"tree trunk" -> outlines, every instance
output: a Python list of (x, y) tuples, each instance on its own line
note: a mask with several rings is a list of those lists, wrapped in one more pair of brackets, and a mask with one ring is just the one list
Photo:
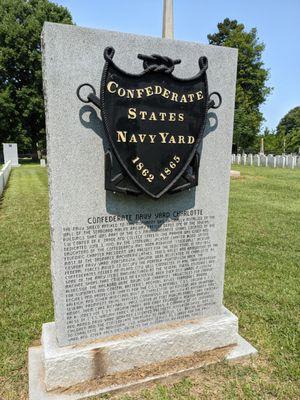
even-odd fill
[(34, 161), (38, 161), (38, 156), (36, 143), (33, 143), (31, 148), (32, 160)]

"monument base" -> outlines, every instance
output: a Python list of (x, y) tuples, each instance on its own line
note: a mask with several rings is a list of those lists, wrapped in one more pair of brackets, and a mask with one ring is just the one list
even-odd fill
[(230, 177), (234, 179), (239, 179), (241, 176), (240, 171), (232, 170), (230, 172)]
[(238, 335), (238, 320), (236, 316), (224, 308), (221, 315), (176, 323), (171, 323), (137, 331), (116, 335), (112, 337), (95, 340), (87, 343), (62, 347), (57, 346), (55, 334), (55, 323), (43, 324), (42, 341), (42, 346), (29, 348), (29, 400), (78, 400), (91, 396), (119, 391), (131, 390), (137, 386), (172, 377), (187, 375), (200, 367), (226, 359), (230, 361), (257, 354), (255, 348)]

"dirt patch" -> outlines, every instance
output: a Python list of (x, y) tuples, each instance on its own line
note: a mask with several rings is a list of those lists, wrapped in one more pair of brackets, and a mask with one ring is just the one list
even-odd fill
[[(180, 375), (180, 377), (189, 375), (194, 370), (203, 366), (222, 361), (235, 345), (232, 345), (205, 352), (196, 352), (189, 356), (182, 357), (178, 357), (163, 362), (150, 364), (146, 366), (127, 371), (104, 376), (99, 378), (64, 389), (53, 391), (55, 393), (76, 393), (91, 392), (114, 386), (125, 385), (130, 383), (137, 384), (150, 377), (161, 381), (172, 380)], [(101, 369), (100, 373), (104, 373), (103, 369)], [(164, 377), (161, 375), (167, 375)]]

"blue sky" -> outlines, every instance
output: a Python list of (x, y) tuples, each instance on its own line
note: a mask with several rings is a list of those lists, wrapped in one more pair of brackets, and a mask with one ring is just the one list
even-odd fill
[[(216, 32), (217, 23), (228, 17), (243, 22), (247, 30), (256, 27), (260, 41), (264, 42), (266, 46), (263, 57), (266, 68), (270, 69), (270, 78), (268, 84), (275, 89), (261, 108), (266, 120), (264, 125), (272, 129), (276, 127), (281, 118), (292, 108), (300, 105), (300, 0), (174, 0), (174, 11), (175, 39), (207, 43), (207, 34)], [(162, 24), (162, 0), (56, 0), (56, 3), (66, 6), (70, 11), (76, 24), (81, 26), (112, 30), (155, 36), (161, 36)]]

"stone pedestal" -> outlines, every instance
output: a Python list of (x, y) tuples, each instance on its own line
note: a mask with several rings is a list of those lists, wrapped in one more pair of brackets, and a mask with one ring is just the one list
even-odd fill
[(205, 365), (219, 361), (225, 358), (232, 360), (255, 354), (256, 350), (248, 343), (238, 335), (238, 320), (236, 316), (224, 308), (221, 315), (186, 321), (165, 324), (142, 330), (138, 330), (88, 342), (78, 345), (59, 347), (56, 340), (55, 323), (43, 324), (42, 346), (29, 349), (29, 356), (30, 400), (57, 399), (79, 399), (92, 395), (128, 389), (143, 383), (190, 371)]

